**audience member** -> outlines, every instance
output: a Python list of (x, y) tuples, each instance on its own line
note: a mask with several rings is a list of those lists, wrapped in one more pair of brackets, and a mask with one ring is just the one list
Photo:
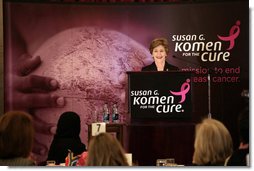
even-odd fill
[(127, 160), (125, 156), (125, 152), (119, 141), (113, 136), (108, 133), (100, 133), (100, 134), (92, 138), (90, 142), (89, 141), (88, 154), (86, 164), (89, 166), (128, 166)]
[(224, 124), (217, 120), (210, 118), (205, 118), (201, 123), (196, 126), (196, 134), (194, 146), (193, 164), (195, 165), (202, 166), (223, 166), (225, 161), (232, 153), (233, 149), (233, 145), (231, 136), (228, 130), (224, 125)]
[(233, 153), (231, 157), (229, 157), (225, 164), (225, 165), (230, 166), (247, 166), (248, 164), (249, 150), (249, 108), (247, 107), (241, 112), (238, 118), (238, 127), (240, 142), (239, 148), (235, 151)]
[(66, 112), (64, 112), (60, 117), (57, 124), (57, 128), (56, 133), (51, 144), (48, 155), (48, 159), (46, 160), (53, 160), (57, 163), (55, 164), (65, 163), (65, 159), (68, 154), (68, 150), (71, 150), (75, 156), (80, 154), (86, 150), (86, 145), (81, 142), (80, 135), (80, 126), (81, 126), (80, 122), (80, 118), (78, 114), (74, 112), (70, 111)]
[(34, 134), (34, 130), (32, 117), (27, 113), (20, 111), (11, 111), (6, 113), (0, 117), (0, 165), (9, 166), (24, 166), (35, 165), (35, 163), (30, 157), (31, 152), (32, 150)]

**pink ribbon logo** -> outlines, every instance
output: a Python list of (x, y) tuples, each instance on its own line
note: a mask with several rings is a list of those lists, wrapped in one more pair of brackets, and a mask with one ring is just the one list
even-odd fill
[(189, 92), (190, 88), (190, 83), (189, 85), (190, 79), (186, 79), (186, 80), (187, 81), (182, 84), (180, 92), (178, 92), (170, 91), (171, 94), (181, 96), (181, 99), (179, 103), (183, 103), (184, 102), (186, 98), (186, 94)]
[(229, 36), (225, 37), (217, 35), (217, 37), (221, 40), (226, 41), (230, 41), (230, 44), (227, 50), (231, 50), (234, 46), (235, 42), (234, 40), (238, 37), (240, 33), (240, 29), (239, 24), (240, 26), (240, 23), (239, 19), (236, 23), (236, 25), (232, 26), (229, 32)]

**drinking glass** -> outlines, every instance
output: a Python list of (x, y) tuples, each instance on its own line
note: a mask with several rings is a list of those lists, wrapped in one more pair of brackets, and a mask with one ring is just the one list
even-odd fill
[(178, 164), (175, 163), (175, 159), (173, 158), (167, 158), (166, 161), (166, 166), (176, 166)]
[(156, 166), (166, 166), (167, 161), (165, 160), (167, 159), (157, 159), (156, 162)]

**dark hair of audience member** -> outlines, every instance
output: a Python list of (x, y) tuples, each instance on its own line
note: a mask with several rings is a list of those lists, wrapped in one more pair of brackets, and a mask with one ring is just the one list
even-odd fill
[(245, 108), (239, 115), (238, 120), (238, 126), (239, 134), (240, 142), (242, 142), (244, 144), (249, 144), (249, 108)]
[(230, 157), (229, 156), (225, 163), (226, 166), (249, 166), (249, 107), (247, 107), (242, 111), (241, 111), (238, 117), (238, 125), (239, 137), (240, 143), (238, 149), (236, 149)]
[(50, 147), (47, 160), (55, 160), (56, 164), (64, 163), (66, 158), (68, 154), (68, 150), (71, 150), (74, 154), (75, 156), (80, 154), (85, 151), (86, 151), (86, 145), (81, 142), (80, 135), (81, 124), (80, 121), (80, 116), (76, 113), (71, 111), (67, 111), (67, 112), (62, 113), (58, 121), (56, 133), (50, 146)]

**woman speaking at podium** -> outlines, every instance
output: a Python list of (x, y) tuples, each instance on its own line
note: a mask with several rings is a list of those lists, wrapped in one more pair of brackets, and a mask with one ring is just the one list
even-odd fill
[(163, 38), (155, 38), (151, 43), (149, 49), (150, 53), (151, 53), (154, 60), (155, 61), (151, 64), (142, 68), (142, 71), (167, 71), (178, 70), (178, 67), (172, 65), (166, 62), (166, 58), (169, 52), (169, 47), (167, 39)]

